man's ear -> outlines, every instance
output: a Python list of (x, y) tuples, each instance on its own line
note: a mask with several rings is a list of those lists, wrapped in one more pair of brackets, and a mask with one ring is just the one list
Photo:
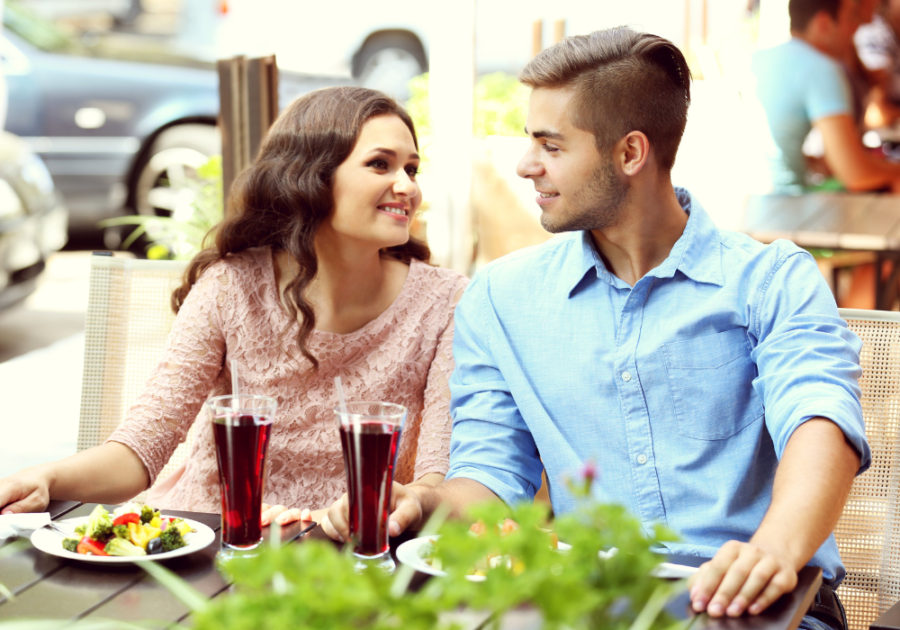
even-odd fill
[(649, 140), (643, 132), (637, 131), (631, 131), (618, 142), (616, 148), (616, 152), (621, 170), (626, 176), (635, 176), (643, 169), (649, 158), (650, 146)]
[(823, 9), (816, 12), (810, 21), (806, 30), (806, 33), (818, 34), (819, 33), (826, 33), (830, 31), (829, 27), (833, 27), (836, 22), (836, 18), (827, 11)]

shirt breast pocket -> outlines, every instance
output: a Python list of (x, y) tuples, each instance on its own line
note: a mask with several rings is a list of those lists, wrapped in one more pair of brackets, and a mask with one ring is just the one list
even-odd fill
[(750, 357), (751, 347), (744, 328), (739, 328), (664, 345), (664, 357), (679, 434), (686, 437), (702, 440), (721, 440), (729, 438), (765, 414), (764, 408), (752, 385), (757, 369)]

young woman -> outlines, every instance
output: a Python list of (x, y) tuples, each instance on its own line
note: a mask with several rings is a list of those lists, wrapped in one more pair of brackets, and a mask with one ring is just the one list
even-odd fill
[[(238, 361), (243, 392), (277, 397), (279, 408), (269, 448), (267, 485), (262, 523), (300, 519), (301, 508), (326, 509), (343, 494), (345, 484), (340, 442), (333, 414), (337, 401), (333, 377), (341, 376), (347, 399), (390, 401), (409, 408), (394, 479), (410, 488), (440, 483), (448, 467), (450, 431), (448, 378), (452, 370), (453, 310), (465, 287), (467, 278), (455, 272), (430, 266), (428, 246), (409, 236), (409, 225), (422, 199), (416, 178), (419, 161), (414, 125), (406, 112), (391, 99), (373, 90), (344, 87), (319, 90), (293, 102), (275, 122), (254, 164), (235, 182), (231, 215), (217, 230), (215, 246), (197, 255), (171, 300), (178, 314), (162, 360), (126, 419), (105, 444), (60, 461), (27, 469), (0, 481), (1, 513), (41, 510), (53, 498), (112, 503), (126, 500), (152, 485), (151, 503), (158, 507), (218, 513), (220, 501), (212, 428), (201, 407), (208, 397), (230, 393), (230, 361)], [(154, 486), (159, 472), (195, 421), (200, 423), (190, 458), (182, 469)]]

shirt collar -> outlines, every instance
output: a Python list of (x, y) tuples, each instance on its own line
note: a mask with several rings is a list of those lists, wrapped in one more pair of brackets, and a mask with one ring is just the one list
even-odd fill
[[(685, 229), (662, 264), (650, 271), (647, 275), (662, 278), (672, 278), (678, 270), (696, 282), (724, 286), (724, 278), (721, 257), (721, 240), (718, 230), (698, 201), (684, 188), (675, 187), (676, 198), (689, 217)], [(595, 269), (597, 276), (616, 286), (618, 280), (607, 269), (595, 249), (589, 232), (584, 230), (576, 240), (576, 244), (563, 278), (570, 298), (590, 269)]]

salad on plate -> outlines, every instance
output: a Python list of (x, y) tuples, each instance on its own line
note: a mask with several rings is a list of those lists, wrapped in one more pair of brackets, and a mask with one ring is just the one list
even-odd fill
[(96, 506), (86, 522), (75, 528), (76, 537), (67, 537), (61, 541), (63, 549), (78, 554), (97, 556), (144, 556), (164, 553), (176, 550), (186, 546), (185, 536), (194, 531), (193, 527), (182, 519), (178, 518), (163, 517), (158, 510), (146, 505), (127, 504), (118, 508), (111, 514), (101, 505)]

